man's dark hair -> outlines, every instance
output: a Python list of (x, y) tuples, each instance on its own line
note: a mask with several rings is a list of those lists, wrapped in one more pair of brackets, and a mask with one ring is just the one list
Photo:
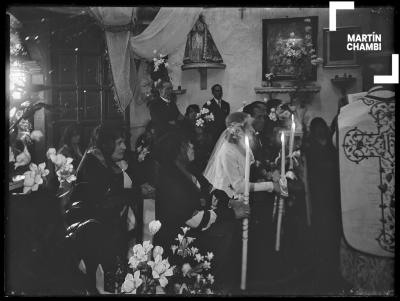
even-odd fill
[(216, 87), (220, 87), (222, 91), (222, 86), (219, 84), (214, 84), (211, 88), (211, 92), (214, 92), (214, 90)]
[(269, 99), (266, 104), (267, 114), (269, 114), (271, 110), (271, 108), (277, 108), (282, 102), (282, 100), (278, 99)]
[(261, 106), (265, 106), (265, 104), (263, 102), (259, 101), (255, 101), (247, 105), (243, 108), (243, 112), (244, 112), (252, 116), (254, 116), (254, 110), (257, 108), (261, 108)]
[(189, 116), (188, 115), (190, 111), (190, 110), (194, 110), (197, 113), (201, 112), (200, 111), (200, 109), (198, 105), (196, 104), (193, 104), (189, 105), (186, 109), (185, 116)]

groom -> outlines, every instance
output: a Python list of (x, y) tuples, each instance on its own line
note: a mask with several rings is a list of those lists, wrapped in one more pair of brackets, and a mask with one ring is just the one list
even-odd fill
[(213, 96), (213, 98), (205, 103), (202, 108), (207, 108), (214, 116), (214, 121), (210, 127), (210, 133), (212, 137), (212, 142), (214, 146), (215, 144), (221, 134), (226, 128), (225, 121), (226, 117), (230, 114), (230, 107), (229, 103), (222, 99), (223, 94), (222, 85), (216, 84), (211, 87), (211, 91)]

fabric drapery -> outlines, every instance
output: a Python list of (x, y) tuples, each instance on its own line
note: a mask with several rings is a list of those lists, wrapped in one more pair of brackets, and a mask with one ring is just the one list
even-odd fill
[(138, 99), (140, 96), (140, 86), (138, 79), (137, 71), (133, 57), (150, 60), (155, 56), (154, 51), (167, 55), (177, 50), (186, 40), (187, 34), (193, 26), (203, 8), (161, 8), (152, 23), (139, 35), (132, 37), (129, 28), (129, 24), (134, 24), (136, 8), (132, 7), (93, 7), (89, 10), (103, 26), (106, 32), (106, 37), (108, 50), (115, 87), (120, 109), (124, 111), (133, 99)]
[[(105, 31), (106, 40), (116, 94), (118, 105), (120, 110), (124, 111), (131, 101), (132, 101), (137, 85), (136, 73), (133, 59), (130, 51), (129, 40), (131, 34), (129, 29), (130, 25), (134, 24), (136, 8), (132, 7), (91, 7), (90, 11), (102, 25)], [(119, 29), (114, 31), (113, 28)]]
[(200, 7), (190, 8), (186, 7), (182, 8), (165, 7), (160, 9), (160, 10), (150, 25), (140, 34), (131, 38), (130, 41), (132, 50), (137, 56), (151, 60), (156, 55), (152, 52), (156, 50), (158, 55), (159, 54), (167, 55), (177, 50), (180, 46), (186, 42), (188, 32), (190, 31), (197, 20), (202, 10)]

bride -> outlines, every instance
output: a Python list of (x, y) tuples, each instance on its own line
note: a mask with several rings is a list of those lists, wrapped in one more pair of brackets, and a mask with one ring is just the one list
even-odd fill
[[(205, 170), (204, 175), (211, 184), (217, 189), (225, 191), (229, 197), (236, 198), (244, 193), (245, 181), (245, 135), (249, 136), (250, 145), (252, 145), (254, 130), (251, 124), (253, 119), (247, 113), (239, 112), (234, 112), (226, 118), (227, 129), (221, 135), (215, 147)], [(271, 192), (275, 191), (280, 194), (281, 190), (279, 182), (264, 182), (250, 183), (250, 191), (264, 191)], [(250, 152), (251, 163), (254, 163), (254, 155)]]

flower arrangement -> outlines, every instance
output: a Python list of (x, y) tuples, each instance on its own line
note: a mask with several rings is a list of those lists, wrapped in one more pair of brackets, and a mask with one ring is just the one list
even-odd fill
[(214, 115), (206, 108), (202, 108), (200, 112), (201, 113), (197, 113), (196, 118), (196, 126), (202, 128), (214, 121)]
[(47, 166), (44, 162), (38, 165), (31, 163), (29, 167), (30, 169), (31, 170), (25, 172), (24, 174), (23, 193), (26, 194), (31, 192), (32, 191), (37, 191), (39, 187), (39, 185), (43, 184), (44, 182), (45, 177), (49, 174), (49, 170), (44, 168)]
[[(37, 191), (42, 184), (46, 182), (46, 178), (49, 174), (49, 170), (46, 167), (46, 163), (44, 162), (37, 165), (34, 163), (30, 163), (31, 156), (30, 155), (23, 152), (18, 156), (23, 157), (24, 165), (30, 164), (29, 166), (29, 170), (24, 173), (22, 177), (20, 176), (16, 177), (19, 179), (24, 180), (23, 185), (23, 193), (26, 194), (32, 191)], [(55, 170), (59, 180), (60, 184), (67, 183), (71, 183), (76, 180), (73, 167), (71, 163), (74, 160), (71, 158), (67, 158), (60, 154), (56, 154), (55, 148), (50, 148), (47, 152), (47, 158), (51, 160), (55, 166)], [(20, 161), (17, 156), (15, 165), (17, 165)]]
[[(158, 56), (154, 57), (151, 63), (152, 63), (151, 73), (150, 76), (153, 81), (154, 81), (155, 85), (156, 86), (163, 81), (170, 81), (170, 80), (167, 67), (168, 67), (168, 56), (160, 53), (159, 52)], [(158, 51), (154, 50), (153, 52), (156, 56), (157, 52)]]
[[(161, 65), (168, 67), (167, 57), (164, 55), (160, 53), (158, 58), (153, 58), (154, 66), (154, 70), (156, 73), (159, 69)], [(155, 55), (157, 51), (155, 50), (153, 52)]]
[(69, 157), (68, 158), (61, 154), (56, 154), (56, 152), (55, 148), (49, 148), (46, 154), (47, 158), (51, 160), (55, 166), (55, 170), (59, 180), (60, 184), (63, 184), (64, 182), (71, 183), (76, 180), (76, 177), (74, 173), (74, 169), (72, 163), (73, 159)]
[(275, 78), (275, 74), (271, 72), (272, 73), (269, 73), (265, 74), (265, 75), (267, 86), (271, 86), (271, 81), (272, 83), (273, 78)]
[(323, 62), (322, 59), (317, 56), (312, 40), (312, 28), (309, 23), (312, 21), (308, 18), (304, 18), (304, 39), (298, 38), (294, 32), (291, 32), (288, 39), (283, 39), (279, 37), (276, 42), (275, 50), (272, 55), (271, 58), (273, 62), (273, 66), (270, 70), (274, 73), (280, 73), (293, 74), (297, 81), (304, 81), (308, 80), (309, 75), (311, 72), (313, 67)]
[[(165, 288), (168, 283), (168, 277), (172, 277), (174, 267), (169, 264), (168, 259), (163, 259), (162, 256), (164, 252), (163, 248), (159, 246), (153, 247), (150, 241), (144, 241), (143, 244), (137, 244), (132, 248), (133, 254), (128, 261), (131, 272), (126, 275), (125, 280), (121, 287), (121, 293), (126, 294), (154, 294), (157, 292), (157, 288)], [(161, 223), (158, 221), (152, 221), (149, 225), (149, 230), (152, 235), (156, 234), (161, 227)]]
[(32, 124), (26, 116), (28, 112), (32, 109), (33, 105), (30, 101), (24, 101), (17, 107), (12, 107), (9, 112), (10, 121), (11, 127), (11, 134), (17, 129), (17, 139), (21, 140), (26, 144), (30, 144), (34, 141), (39, 141), (43, 137), (43, 133), (38, 130), (32, 130)]
[[(173, 255), (172, 259), (176, 264), (171, 266), (168, 259), (163, 259), (164, 249), (159, 246), (153, 246), (150, 241), (145, 241), (141, 244), (137, 244), (132, 248), (133, 254), (128, 261), (130, 270), (127, 274), (121, 288), (121, 294), (158, 294), (162, 293), (181, 294), (191, 294), (212, 293), (212, 285), (214, 281), (214, 277), (208, 272), (211, 267), (212, 253), (208, 253), (204, 256), (200, 254), (198, 249), (190, 245), (195, 239), (185, 235), (190, 228), (186, 227), (182, 227), (183, 234), (178, 234), (177, 240), (179, 244), (171, 246)], [(161, 223), (156, 220), (149, 223), (149, 230), (152, 235), (156, 234), (161, 227)]]
[(177, 266), (171, 280), (173, 284), (172, 292), (176, 294), (213, 294), (213, 289), (214, 277), (210, 272), (211, 266), (211, 262), (214, 256), (212, 252), (207, 252), (207, 255), (202, 255), (197, 248), (191, 245), (195, 239), (186, 235), (190, 227), (181, 227), (183, 234), (178, 234), (176, 240), (178, 241), (178, 245), (172, 245), (171, 247), (173, 254), (171, 261)]

